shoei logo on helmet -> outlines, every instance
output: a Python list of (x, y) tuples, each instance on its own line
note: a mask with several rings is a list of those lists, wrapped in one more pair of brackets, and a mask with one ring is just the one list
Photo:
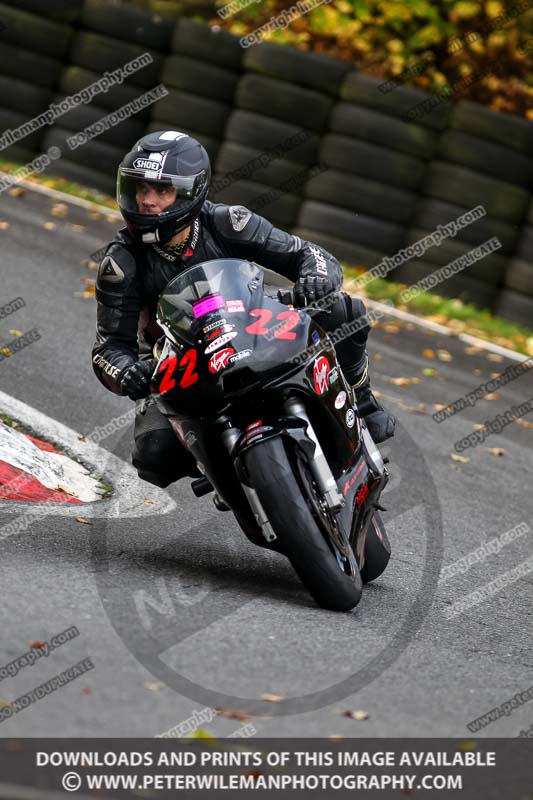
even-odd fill
[(136, 169), (151, 170), (159, 170), (161, 166), (159, 162), (152, 160), (140, 158), (136, 158), (133, 163), (133, 167)]

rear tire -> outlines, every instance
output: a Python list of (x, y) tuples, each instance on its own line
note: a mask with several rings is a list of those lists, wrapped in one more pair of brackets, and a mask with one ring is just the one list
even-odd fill
[[(356, 565), (354, 574), (347, 574), (346, 568), (342, 568), (330, 539), (323, 532), (317, 521), (316, 512), (312, 510), (314, 503), (309, 495), (312, 480), (305, 462), (301, 461), (298, 469), (298, 456), (296, 448), (278, 437), (264, 441), (247, 451), (243, 457), (248, 474), (274, 531), (279, 538), (282, 551), (288, 558), (305, 587), (320, 606), (327, 609), (339, 611), (349, 611), (358, 604), (362, 593), (362, 580)], [(307, 476), (307, 486), (303, 487), (302, 473)]]
[(361, 572), (361, 577), (364, 584), (374, 580), (382, 574), (386, 568), (390, 559), (391, 551), (391, 546), (380, 514), (376, 511), (374, 514), (367, 533), (364, 551), (365, 560)]

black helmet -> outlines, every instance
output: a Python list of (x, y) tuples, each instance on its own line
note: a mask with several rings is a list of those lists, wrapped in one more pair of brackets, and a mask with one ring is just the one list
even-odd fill
[[(117, 179), (117, 202), (131, 235), (145, 242), (167, 242), (178, 232), (188, 226), (199, 214), (208, 193), (211, 174), (209, 157), (205, 149), (197, 140), (186, 134), (176, 131), (158, 131), (144, 136), (124, 158), (118, 168)], [(152, 183), (171, 185), (176, 191), (176, 200), (160, 214), (144, 214), (139, 211), (136, 196), (140, 180)]]

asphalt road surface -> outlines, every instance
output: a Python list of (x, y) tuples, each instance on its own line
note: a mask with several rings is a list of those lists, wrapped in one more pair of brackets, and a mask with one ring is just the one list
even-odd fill
[[(532, 555), (532, 530), (438, 586), (439, 570), (524, 521), (532, 526), (533, 428), (513, 423), (463, 455), (468, 461), (453, 461), (454, 443), (497, 414), (533, 396), (533, 376), (527, 374), (440, 425), (433, 420), (434, 404), (448, 404), (512, 363), (415, 325), (389, 320), (373, 329), (370, 342), (373, 383), (398, 419), (398, 434), (381, 449), (390, 457), (391, 483), (382, 500), (394, 555), (384, 576), (366, 589), (358, 607), (348, 615), (325, 611), (315, 605), (284, 558), (249, 544), (230, 514), (216, 511), (209, 496), (196, 500), (186, 479), (168, 490), (177, 505), (174, 513), (112, 520), (91, 517), (90, 507), (82, 511), (90, 526), (50, 510), (21, 534), (0, 541), (2, 604), (1, 667), (26, 652), (30, 641), (44, 641), (75, 624), (80, 635), (13, 677), (0, 680), (0, 696), (5, 702), (18, 697), (88, 656), (95, 665), (92, 670), (1, 723), (0, 737), (156, 736), (205, 709), (217, 707), (250, 714), (248, 720), (206, 713), (199, 727), (215, 736), (227, 736), (249, 721), (260, 736), (351, 736), (472, 737), (466, 724), (533, 685), (532, 623), (533, 571), (519, 577), (510, 572)], [(130, 401), (107, 392), (95, 379), (90, 360), (95, 324), (95, 299), (74, 296), (94, 274), (80, 262), (108, 241), (117, 223), (69, 204), (66, 218), (49, 214), (56, 201), (28, 191), (22, 197), (0, 196), (0, 225), (1, 304), (22, 295), (27, 306), (0, 322), (1, 342), (12, 338), (8, 330), (39, 328), (41, 339), (0, 364), (0, 390), (84, 435), (130, 409)], [(526, 703), (480, 730), (478, 736), (514, 737), (533, 723), (533, 703)], [(132, 425), (103, 440), (100, 446), (129, 462)], [(452, 617), (450, 608), (477, 589), (476, 604)], [(422, 357), (427, 349), (449, 351), (448, 361)], [(6, 502), (0, 504), (0, 527), (13, 519)], [(365, 720), (342, 716), (345, 711), (366, 711)], [(506, 576), (498, 591), (486, 587), (499, 576)], [(283, 698), (277, 702), (261, 699), (264, 694)], [(420, 379), (402, 385), (395, 378)], [(436, 375), (422, 373), (433, 366)]]

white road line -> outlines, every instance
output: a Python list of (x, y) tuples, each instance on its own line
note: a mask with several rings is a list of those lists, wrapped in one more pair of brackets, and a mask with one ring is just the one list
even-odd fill
[[(53, 516), (112, 517), (128, 518), (167, 514), (177, 509), (177, 505), (167, 492), (139, 479), (135, 470), (132, 466), (90, 440), (80, 441), (80, 434), (23, 402), (0, 391), (0, 410), (31, 428), (37, 435), (63, 446), (68, 451), (79, 458), (88, 466), (93, 469), (107, 482), (113, 486), (115, 494), (111, 499), (87, 503), (65, 504), (43, 503), (27, 503), (15, 501), (0, 501), (0, 512), (19, 514), (27, 512)], [(145, 504), (144, 499), (153, 500), (150, 504)]]

